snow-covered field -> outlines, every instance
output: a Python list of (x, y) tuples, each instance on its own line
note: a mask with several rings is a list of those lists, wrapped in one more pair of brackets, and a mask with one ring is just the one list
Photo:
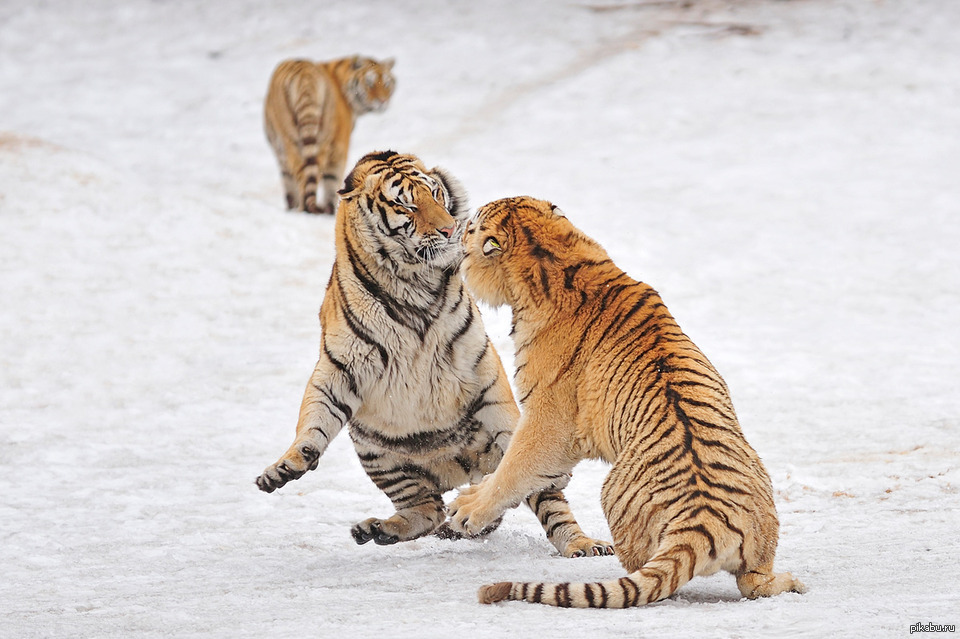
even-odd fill
[[(960, 91), (960, 2), (943, 0), (443, 1), (226, 2), (9, 1), (0, 3), (0, 637), (383, 637), (906, 636), (916, 622), (960, 624)], [(353, 521), (391, 513), (390, 503), (363, 474), (345, 434), (332, 445), (317, 470), (271, 496), (258, 491), (252, 480), (292, 442), (299, 401), (320, 343), (317, 313), (333, 257), (332, 219), (284, 212), (279, 176), (261, 129), (261, 101), (272, 67), (286, 57), (330, 58), (357, 52), (397, 59), (398, 90), (388, 111), (359, 119), (349, 158), (389, 147), (446, 167), (468, 187), (473, 205), (526, 193), (554, 201), (633, 275), (656, 286), (680, 322), (728, 379), (745, 432), (773, 476), (782, 525), (777, 567), (805, 580), (810, 593), (743, 602), (729, 574), (695, 580), (661, 604), (623, 611), (561, 610), (518, 603), (480, 607), (474, 596), (480, 583), (504, 579), (594, 580), (623, 574), (616, 557), (566, 560), (555, 555), (530, 512), (515, 510), (487, 541), (453, 543), (430, 538), (390, 547), (356, 546), (347, 532)], [(598, 503), (604, 465), (581, 465), (567, 493), (589, 534), (609, 534)], [(509, 369), (512, 364), (508, 313), (489, 311), (486, 324)]]

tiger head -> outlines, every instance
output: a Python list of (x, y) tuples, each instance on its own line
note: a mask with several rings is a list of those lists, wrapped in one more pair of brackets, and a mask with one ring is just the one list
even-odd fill
[(379, 260), (392, 262), (394, 266), (402, 265), (445, 269), (459, 265), (463, 254), (460, 238), (467, 215), (466, 192), (457, 180), (440, 168), (427, 169), (416, 156), (386, 151), (367, 154), (361, 159), (345, 179), (343, 188), (339, 192), (341, 199), (338, 215), (348, 216), (356, 233), (363, 238)]
[(392, 71), (395, 62), (392, 58), (382, 61), (360, 56), (355, 56), (349, 59), (350, 63), (344, 83), (344, 93), (355, 115), (359, 115), (370, 112), (381, 112), (385, 110), (394, 90), (396, 81)]
[(463, 237), (465, 251), (464, 275), (468, 285), (479, 298), (491, 306), (514, 305), (526, 298), (538, 305), (550, 305), (567, 296), (571, 274), (584, 262), (609, 259), (603, 248), (573, 225), (558, 207), (547, 201), (521, 196), (494, 201), (479, 208), (467, 227)]

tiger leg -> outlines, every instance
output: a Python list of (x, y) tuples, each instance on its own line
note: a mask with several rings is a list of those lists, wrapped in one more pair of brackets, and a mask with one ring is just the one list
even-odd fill
[(525, 501), (537, 517), (543, 527), (548, 539), (564, 557), (572, 558), (577, 557), (611, 555), (615, 554), (612, 542), (598, 540), (586, 536), (577, 522), (563, 493), (559, 490), (548, 489), (531, 495)]
[(266, 134), (270, 145), (274, 152), (280, 171), (285, 194), (287, 209), (295, 209), (299, 207), (299, 195), (295, 178), (296, 171), (300, 164), (300, 159), (296, 141), (280, 132), (281, 124), (276, 122), (268, 115), (265, 125)]
[(278, 461), (266, 468), (256, 480), (259, 489), (269, 493), (291, 481), (299, 478), (308, 471), (316, 469), (320, 459), (330, 442), (348, 421), (359, 406), (359, 398), (351, 391), (354, 380), (346, 378), (345, 372), (332, 361), (330, 353), (326, 348), (321, 348), (321, 355), (304, 393), (297, 424), (295, 441)]
[(443, 521), (445, 516), (439, 480), (432, 471), (412, 463), (407, 458), (385, 450), (369, 447), (355, 440), (355, 446), (364, 470), (373, 481), (392, 501), (397, 512), (387, 519), (371, 518), (355, 524), (350, 531), (358, 545), (372, 540), (379, 545), (387, 545), (418, 538), (433, 532)]
[(571, 433), (565, 432), (564, 421), (542, 415), (532, 415), (528, 413), (523, 419), (504, 456), (494, 472), (477, 484), (464, 488), (448, 508), (453, 529), (473, 535), (500, 516), (508, 508), (514, 507), (532, 494), (564, 486), (569, 479), (570, 472), (579, 459), (571, 449), (574, 444)]
[(738, 587), (743, 596), (751, 599), (776, 595), (785, 592), (805, 593), (807, 589), (802, 582), (788, 573), (773, 573), (774, 558), (779, 535), (779, 523), (776, 516), (772, 498), (758, 500), (757, 514), (760, 534), (754, 532), (747, 535), (743, 544), (744, 561), (739, 570), (735, 572)]
[(295, 210), (300, 208), (301, 204), (300, 190), (297, 183), (296, 177), (301, 161), (294, 142), (290, 141), (285, 147), (278, 150), (278, 158), (282, 152), (284, 159), (280, 161), (281, 167), (281, 173), (285, 194), (286, 201), (288, 210)]

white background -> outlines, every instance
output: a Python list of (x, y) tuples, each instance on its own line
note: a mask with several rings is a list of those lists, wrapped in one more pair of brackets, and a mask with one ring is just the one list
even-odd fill
[[(960, 5), (952, 0), (528, 1), (127, 2), (13, 2), (0, 3), (0, 637), (425, 637), (852, 636), (905, 636), (916, 622), (959, 623), (960, 495)], [(524, 193), (554, 201), (630, 274), (657, 287), (681, 325), (727, 378), (746, 435), (771, 472), (782, 524), (777, 566), (805, 580), (810, 593), (743, 602), (730, 575), (696, 579), (664, 603), (626, 611), (562, 610), (519, 603), (485, 607), (474, 602), (479, 584), (506, 579), (597, 580), (624, 574), (616, 558), (558, 558), (530, 512), (515, 510), (486, 542), (447, 542), (429, 538), (390, 547), (356, 546), (347, 532), (355, 520), (392, 513), (389, 502), (362, 473), (346, 435), (335, 441), (315, 472), (268, 496), (252, 480), (292, 442), (299, 401), (319, 347), (318, 310), (333, 257), (333, 219), (284, 212), (279, 174), (262, 132), (262, 99), (273, 65), (287, 57), (331, 58), (356, 53), (397, 58), (398, 89), (387, 112), (358, 120), (349, 164), (366, 152), (391, 148), (443, 166), (463, 181), (474, 205)], [(598, 501), (604, 465), (581, 464), (567, 493), (588, 534), (609, 535)], [(508, 311), (485, 311), (486, 324), (509, 370), (513, 364)]]

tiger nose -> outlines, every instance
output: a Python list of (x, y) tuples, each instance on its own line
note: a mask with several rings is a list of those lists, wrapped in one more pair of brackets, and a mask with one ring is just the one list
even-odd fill
[(455, 227), (451, 226), (449, 227), (441, 228), (437, 230), (448, 239), (451, 238), (455, 230)]

